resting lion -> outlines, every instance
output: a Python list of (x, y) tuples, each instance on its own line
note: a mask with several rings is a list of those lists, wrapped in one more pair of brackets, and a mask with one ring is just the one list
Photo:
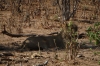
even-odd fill
[[(66, 42), (67, 41), (69, 41), (71, 37), (70, 38), (69, 34), (66, 34), (66, 32), (69, 26), (67, 25), (69, 24), (65, 24), (64, 27), (63, 27), (61, 32), (57, 32), (49, 34), (48, 35), (48, 36), (41, 35), (31, 34), (28, 35), (24, 34), (12, 34), (6, 31), (5, 26), (4, 24), (4, 31), (2, 31), (3, 34), (13, 37), (23, 37), (27, 36), (28, 37), (23, 43), (21, 47), (22, 48), (27, 48), (33, 50), (38, 48), (39, 47), (42, 49), (54, 48), (57, 47), (63, 49), (64, 49), (66, 45), (65, 44), (63, 40), (65, 39), (63, 38), (67, 38)], [(74, 24), (70, 26), (73, 31), (76, 32), (78, 28), (76, 28), (78, 27)], [(57, 35), (54, 35), (55, 34)]]

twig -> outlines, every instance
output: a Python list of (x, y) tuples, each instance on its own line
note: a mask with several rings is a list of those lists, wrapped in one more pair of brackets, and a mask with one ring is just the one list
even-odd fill
[(59, 47), (57, 47), (55, 39), (54, 38), (54, 43), (56, 48), (54, 49), (56, 50), (55, 53), (55, 59), (58, 59), (58, 54), (57, 56), (58, 48)]
[(38, 43), (39, 53), (40, 54), (41, 54), (40, 47), (39, 41)]

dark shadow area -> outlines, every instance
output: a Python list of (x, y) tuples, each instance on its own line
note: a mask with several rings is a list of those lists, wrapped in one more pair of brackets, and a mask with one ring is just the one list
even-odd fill
[(7, 51), (12, 49), (9, 47), (3, 46), (5, 45), (0, 44), (0, 51)]
[(8, 43), (4, 44), (6, 43), (0, 44), (0, 51), (17, 51), (21, 49), (17, 49), (22, 45), (22, 43), (14, 42), (10, 42), (12, 43)]
[(87, 44), (82, 44), (81, 46), (80, 44), (80, 49), (96, 49), (98, 46)]
[(78, 39), (86, 38), (87, 36), (87, 34), (83, 33), (82, 33), (78, 35)]

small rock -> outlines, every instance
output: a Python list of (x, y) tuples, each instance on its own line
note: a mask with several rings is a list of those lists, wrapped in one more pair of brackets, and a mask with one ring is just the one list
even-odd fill
[(44, 56), (39, 55), (41, 54), (35, 53), (31, 55), (31, 58), (39, 58)]
[(86, 56), (84, 56), (81, 54), (80, 54), (76, 56), (79, 58), (84, 57)]
[(48, 64), (48, 60), (44, 62), (44, 65), (47, 65)]

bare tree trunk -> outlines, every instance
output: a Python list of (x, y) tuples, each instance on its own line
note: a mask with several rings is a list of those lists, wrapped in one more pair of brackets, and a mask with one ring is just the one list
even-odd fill
[(64, 20), (69, 20), (69, 17), (67, 16), (70, 16), (70, 0), (62, 0), (63, 8), (62, 7), (63, 12), (62, 10), (63, 14), (62, 15), (64, 16)]
[[(78, 4), (78, 0), (61, 0), (57, 0), (58, 5), (60, 9), (62, 12), (62, 16), (64, 21), (68, 21), (72, 16), (74, 16), (75, 13), (77, 9)], [(71, 2), (73, 1), (73, 7), (72, 9), (71, 7)], [(71, 8), (72, 10), (71, 12)]]

